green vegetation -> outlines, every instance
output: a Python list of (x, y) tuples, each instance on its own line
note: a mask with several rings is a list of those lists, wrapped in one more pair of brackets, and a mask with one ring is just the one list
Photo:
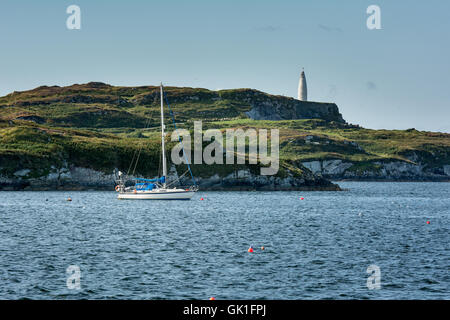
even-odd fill
[[(49, 173), (53, 167), (58, 168), (69, 165), (81, 166), (109, 172), (116, 168), (127, 172), (134, 154), (140, 153), (140, 160), (136, 169), (137, 173), (148, 176), (157, 175), (159, 168), (160, 151), (159, 124), (159, 87), (115, 87), (99, 83), (90, 83), (85, 85), (75, 85), (67, 87), (41, 87), (25, 92), (16, 92), (0, 98), (0, 175), (10, 176), (18, 170), (25, 168), (32, 169), (27, 177), (38, 177)], [(315, 160), (341, 159), (353, 162), (354, 166), (348, 169), (357, 172), (380, 169), (372, 162), (398, 160), (415, 163), (417, 157), (430, 168), (450, 164), (450, 134), (423, 132), (413, 130), (372, 130), (339, 122), (314, 119), (270, 121), (266, 120), (251, 120), (244, 114), (252, 108), (247, 96), (255, 95), (255, 99), (266, 99), (269, 95), (248, 89), (213, 91), (202, 89), (167, 87), (166, 91), (179, 127), (192, 130), (194, 120), (203, 120), (203, 130), (211, 128), (224, 130), (232, 128), (279, 129), (281, 166), (279, 176), (285, 175), (287, 170), (301, 177), (304, 169), (299, 162)], [(194, 165), (194, 174), (206, 177), (212, 173), (229, 174), (241, 166), (221, 165), (208, 166)], [(257, 166), (250, 166), (251, 170), (259, 171)], [(286, 98), (269, 96), (274, 100)], [(169, 143), (169, 148), (175, 143)]]

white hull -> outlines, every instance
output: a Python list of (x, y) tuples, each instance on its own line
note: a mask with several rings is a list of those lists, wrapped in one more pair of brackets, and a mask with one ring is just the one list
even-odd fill
[(119, 199), (132, 200), (132, 199), (143, 200), (190, 200), (196, 192), (194, 191), (188, 191), (181, 189), (170, 189), (162, 190), (164, 189), (159, 189), (154, 191), (139, 191), (135, 193), (133, 192), (123, 192), (119, 193), (118, 198)]

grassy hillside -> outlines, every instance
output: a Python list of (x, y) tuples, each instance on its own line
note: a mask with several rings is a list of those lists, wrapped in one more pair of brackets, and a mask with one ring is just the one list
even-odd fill
[[(32, 169), (27, 177), (39, 177), (51, 171), (52, 167), (59, 168), (69, 165), (81, 166), (109, 172), (115, 168), (127, 171), (134, 153), (141, 150), (140, 160), (135, 172), (149, 176), (156, 175), (159, 168), (160, 150), (159, 129), (159, 87), (137, 87), (133, 88), (115, 87), (99, 83), (92, 83), (85, 85), (75, 85), (67, 87), (40, 87), (30, 91), (13, 93), (0, 98), (0, 175), (11, 176), (17, 171), (26, 168)], [(397, 160), (414, 163), (417, 157), (430, 168), (450, 164), (450, 134), (423, 132), (412, 130), (371, 130), (335, 121), (320, 119), (306, 119), (271, 121), (249, 119), (245, 113), (251, 109), (252, 100), (248, 100), (249, 89), (214, 91), (202, 89), (168, 87), (167, 94), (180, 128), (192, 129), (193, 121), (199, 119), (203, 120), (203, 129), (213, 128), (224, 130), (228, 128), (276, 128), (280, 130), (280, 148), (282, 165), (280, 176), (286, 168), (300, 176), (304, 169), (299, 162), (315, 160), (339, 159), (353, 162), (355, 171), (374, 166), (373, 162)], [(194, 166), (195, 174), (206, 176), (216, 172), (225, 175), (236, 170), (237, 166), (200, 166)], [(275, 97), (251, 90), (258, 100), (265, 96), (276, 101), (284, 101), (285, 97)]]
[[(93, 128), (145, 128), (148, 120), (151, 127), (159, 125), (160, 88), (155, 86), (135, 87), (116, 87), (96, 82), (82, 85), (74, 85), (66, 87), (55, 86), (51, 87), (43, 86), (29, 91), (15, 92), (0, 98), (0, 104), (1, 120), (31, 120), (38, 123), (62, 127)], [(311, 118), (314, 114), (310, 109), (321, 110), (320, 117), (344, 122), (336, 106), (323, 103), (303, 102), (287, 97), (270, 95), (251, 89), (243, 89), (212, 91), (206, 89), (190, 88), (166, 87), (165, 91), (173, 108), (177, 121), (200, 120), (219, 120), (239, 118), (247, 118), (246, 112), (250, 111), (255, 105), (268, 105), (273, 106), (273, 110), (280, 106), (285, 113), (277, 115), (281, 118)]]

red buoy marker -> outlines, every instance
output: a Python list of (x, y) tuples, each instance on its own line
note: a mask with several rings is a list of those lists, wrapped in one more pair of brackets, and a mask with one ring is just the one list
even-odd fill
[(209, 300), (216, 300), (215, 297), (210, 297)]
[(249, 253), (253, 253), (253, 249), (251, 246), (248, 250)]
[(200, 200), (204, 200), (203, 196), (202, 198), (201, 196)]
[(301, 197), (300, 200), (304, 200), (304, 197)]
[(425, 222), (428, 224), (430, 224), (430, 221)]

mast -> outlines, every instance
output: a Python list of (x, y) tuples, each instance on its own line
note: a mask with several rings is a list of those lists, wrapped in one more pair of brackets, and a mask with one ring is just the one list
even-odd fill
[[(160, 86), (161, 102), (161, 130), (162, 150), (162, 157), (163, 173), (163, 177), (166, 178), (167, 174), (166, 160), (165, 155), (165, 146), (164, 119), (163, 100), (163, 86), (161, 82)], [(166, 184), (165, 181), (163, 185), (165, 189)]]

